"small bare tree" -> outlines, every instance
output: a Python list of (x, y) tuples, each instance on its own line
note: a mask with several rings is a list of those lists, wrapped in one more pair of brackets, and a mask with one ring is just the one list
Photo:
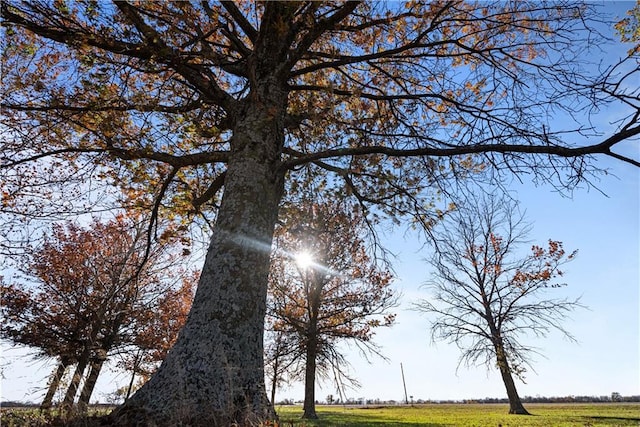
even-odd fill
[(534, 245), (529, 255), (516, 251), (526, 240), (531, 228), (513, 200), (487, 196), (465, 202), (443, 220), (432, 233), (436, 251), (429, 261), (434, 270), (433, 276), (427, 285), (433, 292), (432, 298), (417, 303), (418, 310), (436, 315), (432, 324), (432, 339), (455, 343), (462, 351), (460, 362), (470, 366), (484, 364), (488, 366), (497, 365), (505, 385), (510, 405), (509, 414), (528, 414), (518, 395), (513, 377), (523, 380), (526, 367), (530, 367), (530, 356), (539, 351), (520, 341), (522, 337), (528, 335), (544, 337), (554, 328), (572, 340), (576, 340), (560, 325), (569, 312), (580, 305), (578, 300), (549, 298), (546, 293), (564, 285), (556, 281), (563, 274), (559, 267), (575, 258), (576, 252), (566, 255), (561, 242), (549, 240), (547, 248)]

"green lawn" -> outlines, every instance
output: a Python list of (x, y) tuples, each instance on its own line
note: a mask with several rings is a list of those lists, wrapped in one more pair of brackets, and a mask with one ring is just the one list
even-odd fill
[[(508, 406), (501, 404), (437, 404), (408, 406), (372, 407), (366, 408), (334, 406), (318, 406), (317, 411), (321, 419), (315, 421), (301, 420), (302, 410), (301, 406), (278, 406), (276, 409), (280, 417), (279, 427), (331, 427), (335, 426), (366, 427), (408, 427), (412, 426), (431, 427), (451, 426), (472, 427), (571, 427), (640, 426), (640, 403), (617, 404), (611, 403), (599, 404), (529, 404), (524, 406), (534, 415), (528, 416), (507, 415)], [(59, 419), (51, 418), (39, 413), (37, 409), (3, 409), (0, 423), (1, 427), (31, 427), (60, 426), (65, 425)], [(94, 416), (108, 412), (104, 408), (90, 411)], [(78, 425), (99, 425), (95, 422)]]
[(400, 427), (418, 426), (427, 427), (453, 426), (482, 427), (563, 427), (628, 426), (640, 426), (640, 403), (618, 404), (600, 403), (602, 404), (529, 404), (524, 406), (534, 415), (530, 416), (508, 415), (508, 406), (501, 404), (437, 404), (410, 406), (360, 408), (335, 406), (318, 406), (317, 411), (320, 419), (316, 421), (300, 420), (302, 413), (301, 407), (291, 406), (281, 406), (276, 408), (280, 418), (282, 427), (316, 427), (342, 426), (365, 427), (379, 427), (383, 426)]

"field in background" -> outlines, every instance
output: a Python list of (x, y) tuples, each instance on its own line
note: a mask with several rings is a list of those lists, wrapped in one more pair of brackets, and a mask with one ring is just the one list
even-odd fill
[[(367, 407), (318, 405), (317, 410), (320, 420), (301, 420), (302, 410), (301, 406), (276, 406), (281, 421), (275, 426), (282, 427), (440, 427), (446, 426), (475, 427), (594, 427), (617, 426), (640, 426), (640, 403), (571, 403), (567, 404), (530, 404), (526, 405), (532, 416), (507, 415), (508, 406), (504, 404), (431, 404), (408, 406), (371, 406)], [(0, 422), (1, 427), (42, 427), (49, 426), (60, 427), (66, 424), (61, 419), (40, 414), (37, 408), (2, 408)], [(90, 408), (90, 415), (98, 415), (107, 414), (109, 408)], [(94, 419), (89, 422), (80, 421), (77, 425), (95, 426), (100, 424), (99, 420)]]
[(412, 426), (431, 427), (451, 426), (472, 427), (568, 427), (640, 426), (640, 403), (600, 403), (580, 404), (529, 404), (524, 406), (534, 415), (528, 416), (507, 415), (509, 405), (499, 404), (433, 404), (409, 406), (385, 407), (370, 406), (366, 407), (318, 406), (317, 411), (320, 419), (315, 421), (301, 420), (302, 408), (298, 406), (280, 406), (276, 408), (280, 418), (280, 427), (296, 427), (309, 426), (326, 427), (341, 426), (364, 427), (408, 427)]

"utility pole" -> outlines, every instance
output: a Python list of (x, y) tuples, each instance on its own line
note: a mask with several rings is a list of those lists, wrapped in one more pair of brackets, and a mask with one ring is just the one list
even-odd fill
[(408, 404), (408, 398), (407, 394), (405, 378), (404, 373), (403, 367), (402, 363), (400, 363), (401, 369), (402, 379), (404, 388), (405, 400), (405, 404), (409, 405)]

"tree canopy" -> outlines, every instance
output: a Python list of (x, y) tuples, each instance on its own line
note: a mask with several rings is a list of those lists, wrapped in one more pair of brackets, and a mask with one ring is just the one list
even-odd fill
[[(261, 80), (260, 72), (275, 73), (289, 96), (282, 126), (285, 137), (280, 167), (292, 171), (303, 165), (319, 173), (332, 173), (339, 188), (347, 187), (359, 200), (391, 205), (401, 195), (415, 195), (449, 173), (469, 171), (476, 164), (495, 167), (494, 171), (532, 169), (541, 177), (572, 186), (592, 170), (589, 162), (566, 158), (599, 153), (638, 163), (611, 150), (617, 143), (637, 134), (638, 92), (630, 84), (638, 65), (610, 64), (602, 73), (592, 73), (583, 50), (594, 48), (593, 38), (604, 40), (595, 26), (602, 19), (591, 6), (573, 3), (489, 5), (459, 2), (408, 3), (404, 7), (381, 3), (307, 3), (269, 6), (258, 3), (141, 3), (70, 2), (3, 4), (2, 15), (7, 24), (4, 61), (4, 106), (3, 203), (5, 210), (36, 215), (73, 208), (54, 191), (93, 176), (95, 186), (110, 184), (121, 187), (123, 204), (160, 208), (171, 205), (171, 214), (205, 212), (218, 205), (232, 148), (229, 143), (237, 117)], [(594, 143), (567, 145), (569, 133), (600, 134), (578, 115), (573, 126), (555, 130), (549, 121), (550, 113), (572, 115), (616, 103), (632, 107), (620, 119), (618, 129)], [(63, 164), (76, 165), (52, 180), (45, 172)], [(633, 25), (629, 19), (618, 24), (625, 39), (632, 39)], [(259, 69), (267, 48), (275, 69)], [(267, 31), (275, 31), (283, 38), (271, 47)], [(27, 191), (38, 182), (50, 184), (36, 191)], [(72, 197), (81, 199), (87, 188), (80, 187)], [(27, 198), (32, 208), (14, 208)]]
[(58, 359), (60, 363), (54, 374), (42, 407), (49, 408), (63, 372), (69, 365), (78, 365), (65, 397), (65, 407), (73, 405), (80, 381), (86, 368), (92, 365), (78, 402), (88, 404), (101, 368), (106, 359), (116, 354), (126, 358), (129, 353), (142, 353), (140, 364), (151, 365), (160, 361), (177, 336), (178, 330), (185, 322), (195, 281), (178, 263), (176, 241), (167, 240), (147, 251), (145, 233), (131, 218), (120, 216), (108, 222), (94, 220), (85, 228), (73, 223), (56, 226), (47, 234), (42, 245), (28, 249), (28, 256), (21, 267), (21, 278), (14, 278), (14, 283), (1, 285), (3, 323), (0, 329), (0, 337), (36, 350), (36, 356)]

